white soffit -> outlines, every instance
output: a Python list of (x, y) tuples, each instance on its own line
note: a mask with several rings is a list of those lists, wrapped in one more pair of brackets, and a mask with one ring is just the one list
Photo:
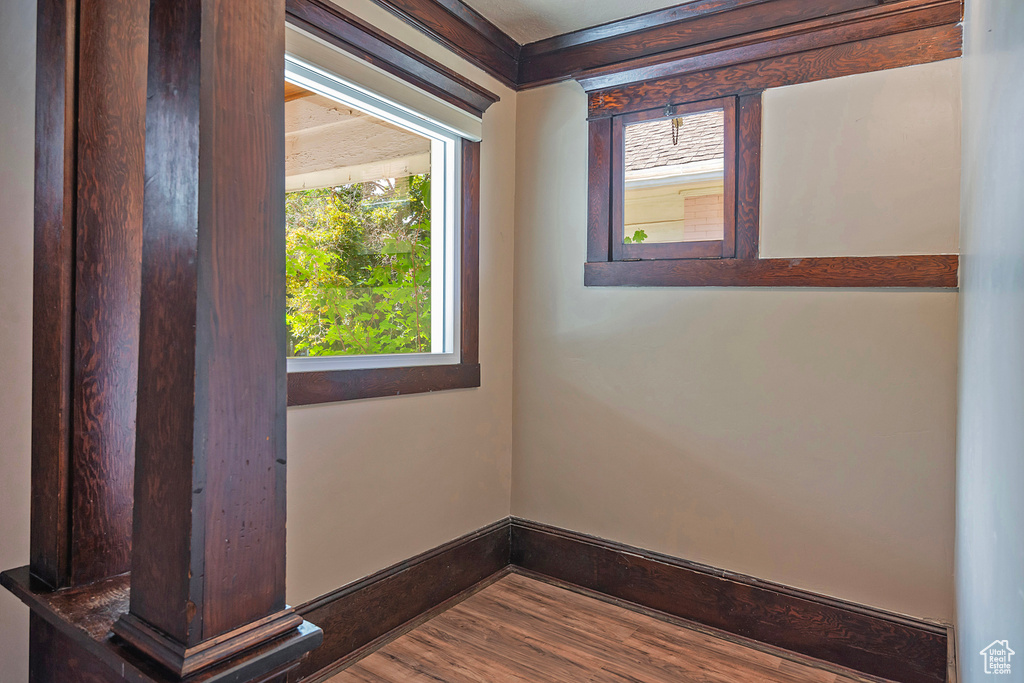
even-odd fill
[(682, 4), (681, 0), (463, 0), (522, 45), (546, 38)]
[(411, 85), (400, 79), (366, 62), (336, 48), (289, 24), (286, 28), (286, 52), (329, 73), (340, 77), (364, 90), (434, 121), (470, 140), (481, 140), (482, 124), (479, 118)]

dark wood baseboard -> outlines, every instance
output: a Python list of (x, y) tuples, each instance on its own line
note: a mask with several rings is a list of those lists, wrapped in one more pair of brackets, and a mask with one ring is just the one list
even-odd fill
[(351, 584), (297, 608), (298, 613), (322, 628), (324, 633), (324, 644), (309, 655), (299, 668), (293, 680), (316, 676), (326, 669), (335, 670), (346, 661), (353, 661), (397, 634), (396, 630), (402, 629), (447, 602), (467, 592), (507, 568), (510, 555), (510, 520), (506, 518)]
[(884, 611), (519, 518), (506, 518), (296, 608), (299, 614), (324, 629), (324, 645), (310, 654), (288, 680), (321, 681), (483, 588), (510, 571), (523, 571), (670, 621), (684, 622), (795, 654), (795, 658), (808, 657), (867, 677), (909, 683), (942, 683), (947, 681), (949, 627)]
[(633, 547), (513, 517), (511, 524), (513, 565), (649, 609), (875, 676), (903, 683), (941, 683), (946, 680), (947, 632), (944, 626), (910, 618), (690, 562)]

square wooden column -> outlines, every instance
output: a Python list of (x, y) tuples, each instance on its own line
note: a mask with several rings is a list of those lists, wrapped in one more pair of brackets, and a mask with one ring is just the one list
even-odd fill
[(182, 678), (298, 628), (303, 619), (285, 605), (285, 434), (286, 402), (284, 178), (284, 0), (151, 0), (150, 9), (148, 91), (134, 515), (130, 611), (114, 624), (114, 633)]

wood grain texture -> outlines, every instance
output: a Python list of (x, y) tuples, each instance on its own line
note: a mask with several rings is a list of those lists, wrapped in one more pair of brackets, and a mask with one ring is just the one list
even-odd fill
[(456, 389), (480, 387), (480, 365), (454, 364), (448, 365), (313, 372), (288, 372), (288, 406), (297, 406), (390, 396), (404, 395)]
[(959, 57), (962, 47), (962, 29), (958, 24), (925, 29), (761, 60), (753, 62), (679, 76), (670, 76), (590, 93), (589, 110), (591, 118), (618, 115), (673, 103), (690, 102), (776, 87)]
[[(175, 683), (181, 679), (113, 635), (111, 629), (115, 619), (129, 607), (129, 577), (125, 575), (104, 580), (87, 586), (55, 592), (31, 577), (28, 566), (0, 573), (0, 583), (32, 609), (32, 651), (36, 664), (30, 664), (41, 677), (32, 679), (33, 683)], [(199, 672), (188, 678), (189, 683), (283, 683), (289, 671), (297, 665), (300, 658), (322, 640), (322, 632), (316, 627), (304, 621), (298, 629), (274, 641), (261, 644), (231, 660)]]
[(489, 73), (510, 88), (515, 88), (518, 75), (518, 56), (521, 48), (514, 40), (477, 12), (460, 0), (373, 0), (375, 2), (478, 67)]
[(333, 665), (423, 614), (466, 591), (506, 567), (510, 553), (508, 519), (493, 524), (353, 583), (298, 608), (300, 614), (321, 626), (324, 631), (324, 645), (310, 655), (299, 670), (299, 678), (310, 676)]
[(193, 568), (204, 572), (202, 638), (206, 640), (285, 609), (286, 437), (285, 218), (284, 175), (284, 0), (242, 3), (231, 0), (205, 0), (204, 15), (217, 15), (204, 29), (203, 41), (214, 41), (213, 55), (207, 50), (201, 98), (215, 98), (220, 107), (200, 103), (200, 193), (197, 328), (189, 342), (196, 346), (196, 395), (194, 456), (206, 472), (193, 472), (192, 489), (205, 487), (202, 507), (205, 518), (204, 546), (193, 546)]
[(34, 297), (32, 566), (37, 575), (53, 587), (80, 585), (129, 570), (130, 562), (135, 406), (145, 121), (146, 3), (132, 0), (41, 1), (38, 14), (35, 254)]
[[(611, 259), (615, 261), (646, 259), (732, 258), (735, 253), (736, 227), (737, 147), (737, 97), (727, 97), (672, 107), (672, 114), (666, 117), (664, 109), (650, 110), (614, 117), (612, 121), (612, 160), (610, 178), (602, 182), (610, 182), (611, 212)], [(719, 108), (723, 113), (723, 179), (724, 183), (723, 202), (723, 239), (712, 241), (684, 241), (657, 243), (624, 244), (625, 211), (626, 207), (625, 192), (626, 182), (624, 128), (633, 123), (663, 120), (668, 124), (671, 119), (679, 115), (711, 111)], [(594, 203), (602, 202), (599, 196), (603, 191), (600, 179), (595, 179), (599, 184), (591, 185), (589, 192), (597, 196)]]
[(29, 624), (29, 680), (35, 683), (59, 682), (64, 683), (113, 683), (122, 680), (115, 672), (89, 653), (81, 650), (66, 636), (35, 613), (31, 613)]
[(512, 573), (329, 679), (333, 683), (432, 681), (458, 682), (483, 681), (574, 683), (641, 681), (648, 683), (675, 683), (688, 680), (709, 683), (843, 683), (855, 680), (826, 670), (812, 662), (751, 648)]
[(606, 118), (589, 122), (588, 182), (588, 207), (587, 258), (588, 262), (603, 262), (611, 259), (611, 201), (609, 192), (612, 173), (613, 153), (612, 119)]
[(915, 30), (959, 23), (963, 15), (963, 0), (828, 0), (820, 3), (801, 0), (698, 0), (557, 36), (521, 46), (460, 0), (373, 0), (418, 29), (505, 83), (519, 90), (573, 78), (581, 81), (587, 90), (601, 89), (676, 74), (695, 72)]
[(481, 116), (489, 106), (499, 100), (498, 96), (472, 82), (436, 61), (398, 41), (331, 3), (320, 0), (287, 0), (288, 21), (296, 26), (361, 59), (416, 86), (429, 93), (474, 115)]
[(704, 44), (738, 35), (753, 33), (871, 6), (878, 3), (874, 0), (828, 0), (810, 3), (803, 0), (770, 0), (766, 2), (733, 3), (726, 11), (721, 2), (699, 3), (707, 7), (689, 8), (692, 14), (681, 20), (665, 21), (671, 14), (657, 12), (627, 21), (631, 23), (618, 26), (610, 25), (580, 32), (571, 41), (558, 37), (523, 46), (520, 73), (521, 86), (538, 85), (578, 74), (586, 69), (611, 64), (621, 64), (629, 60), (697, 44)]
[(759, 220), (761, 179), (760, 172), (761, 137), (762, 117), (761, 92), (740, 96), (738, 100), (735, 218), (735, 256), (739, 259), (757, 259), (759, 255)]
[(460, 251), (460, 294), (461, 298), (460, 325), (461, 364), (470, 366), (479, 364), (479, 298), (480, 276), (479, 255), (480, 233), (480, 161), (481, 143), (463, 140), (462, 145), (462, 172), (460, 224), (461, 228)]
[(192, 573), (191, 558), (192, 539), (184, 530), (194, 525), (198, 533), (203, 531), (201, 497), (192, 511), (193, 446), (195, 417), (192, 399), (182, 399), (195, 394), (195, 343), (188, 333), (196, 329), (197, 259), (198, 244), (195, 237), (199, 218), (199, 124), (200, 72), (199, 55), (188, 50), (189, 37), (200, 34), (201, 22), (191, 2), (151, 3), (150, 104), (147, 113), (147, 175), (154, 178), (145, 193), (140, 334), (140, 387), (138, 405), (134, 534), (132, 612), (184, 642), (201, 634), (201, 613), (193, 609), (186, 621), (182, 607), (189, 601), (202, 606), (202, 570)]
[(129, 570), (130, 553), (137, 374), (141, 244), (144, 177), (145, 97), (148, 5), (136, 0), (80, 0), (79, 11), (78, 109), (76, 170), (77, 182), (75, 242), (76, 258), (72, 414), (73, 427), (71, 482), (71, 582), (74, 586)]
[(573, 532), (514, 518), (512, 522), (512, 560), (517, 566), (641, 606), (868, 674), (906, 683), (940, 683), (945, 681), (947, 645), (946, 628), (845, 602)]
[(239, 652), (293, 633), (302, 620), (285, 607), (285, 431), (286, 397), (284, 302), (285, 243), (284, 228), (284, 0), (247, 4), (224, 0), (153, 0), (150, 30), (145, 211), (143, 236), (137, 468), (130, 611), (112, 625), (116, 635), (181, 677), (229, 661)]
[(75, 173), (75, 107), (76, 19), (77, 3), (73, 0), (40, 0), (37, 8), (36, 107), (33, 308), (32, 401), (32, 471), (30, 565), (35, 576), (55, 589), (70, 584), (70, 536), (71, 396), (71, 363), (73, 344), (73, 305)]
[(481, 383), (481, 370), (479, 362), (479, 307), (480, 143), (463, 140), (462, 145), (460, 268), (461, 303), (459, 313), (461, 356), (459, 364), (409, 367), (288, 373), (288, 406), (294, 406), (478, 387)]
[(822, 16), (816, 19), (778, 27), (767, 31), (743, 34), (709, 43), (704, 43), (586, 70), (575, 76), (586, 90), (598, 90), (668, 76), (675, 76), (738, 64), (915, 30), (959, 23), (962, 16), (962, 3), (958, 0), (907, 0), (894, 3), (876, 4), (849, 12)]
[(746, 260), (738, 259), (706, 260), (672, 260), (628, 262), (585, 263), (584, 276), (586, 286), (674, 286), (707, 287), (739, 286), (748, 287), (901, 287), (954, 288), (958, 287), (958, 255), (911, 255), (906, 256), (850, 257), (832, 257)]

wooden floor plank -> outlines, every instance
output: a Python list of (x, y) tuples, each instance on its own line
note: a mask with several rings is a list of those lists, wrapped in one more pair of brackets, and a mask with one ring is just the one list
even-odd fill
[(511, 574), (381, 648), (330, 679), (332, 683), (676, 683), (851, 683), (861, 679), (851, 678), (634, 611), (524, 576)]

